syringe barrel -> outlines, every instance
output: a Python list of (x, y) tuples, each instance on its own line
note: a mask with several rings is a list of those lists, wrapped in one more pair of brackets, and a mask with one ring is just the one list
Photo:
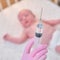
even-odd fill
[(38, 24), (36, 30), (34, 39), (35, 41), (34, 45), (36, 46), (33, 48), (37, 48), (39, 45), (41, 41), (41, 37), (43, 33), (43, 25), (42, 24)]
[(38, 34), (42, 34), (43, 32), (43, 27), (42, 23), (38, 24), (37, 25), (35, 33)]

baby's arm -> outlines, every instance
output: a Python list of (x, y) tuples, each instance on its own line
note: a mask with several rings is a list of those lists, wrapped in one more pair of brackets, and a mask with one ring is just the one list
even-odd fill
[(44, 21), (43, 19), (44, 24), (42, 25), (44, 25), (43, 32), (42, 39), (41, 43), (44, 44), (48, 44), (48, 46), (50, 42), (54, 32), (56, 30), (55, 26), (58, 24), (60, 24), (60, 20), (56, 20)]
[(54, 26), (58, 24), (60, 24), (60, 19), (55, 19), (57, 20), (43, 20), (43, 22), (52, 26)]
[(26, 41), (28, 37), (26, 33), (23, 33), (22, 36), (18, 37), (13, 37), (8, 34), (4, 35), (4, 37), (3, 38), (8, 41), (18, 44), (20, 44)]

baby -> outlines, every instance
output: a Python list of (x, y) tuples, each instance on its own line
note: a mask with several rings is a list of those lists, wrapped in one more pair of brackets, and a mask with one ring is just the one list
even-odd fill
[[(31, 11), (27, 9), (24, 9), (20, 11), (18, 15), (19, 22), (21, 23), (24, 29), (23, 33), (19, 38), (15, 37), (13, 37), (9, 34), (6, 34), (2, 37), (6, 40), (14, 43), (20, 44), (26, 41), (30, 38), (33, 38), (35, 34), (36, 27), (39, 22), (39, 21), (36, 17), (32, 12), (33, 11)], [(53, 33), (55, 30), (54, 26), (60, 23), (60, 20), (54, 20), (46, 21), (42, 20), (44, 28), (43, 27), (43, 32), (41, 44), (48, 44), (48, 46), (52, 37)]]

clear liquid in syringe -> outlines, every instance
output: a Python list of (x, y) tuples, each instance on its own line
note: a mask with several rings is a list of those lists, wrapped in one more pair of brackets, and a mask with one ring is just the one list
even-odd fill
[(34, 43), (35, 47), (35, 48), (39, 46), (37, 45), (39, 45), (41, 41), (41, 37), (43, 33), (43, 28), (42, 17), (43, 8), (41, 8), (41, 13), (39, 23), (37, 25), (34, 38), (35, 38), (35, 45)]

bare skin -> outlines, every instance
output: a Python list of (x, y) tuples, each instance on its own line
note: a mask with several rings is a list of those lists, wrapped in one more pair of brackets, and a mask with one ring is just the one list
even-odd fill
[[(3, 36), (4, 39), (11, 42), (15, 43), (20, 44), (26, 41), (30, 38), (33, 38), (35, 33), (36, 26), (39, 22), (35, 15), (29, 10), (25, 9), (21, 11), (20, 11), (18, 15), (19, 22), (21, 23), (24, 29), (23, 33), (19, 38), (15, 37), (14, 37), (9, 34), (8, 33)], [(55, 27), (57, 24), (60, 24), (60, 20), (58, 19), (59, 20), (54, 20), (44, 21), (43, 19), (43, 25), (44, 25), (42, 39), (41, 44), (48, 44), (49, 46), (50, 41), (55, 30), (56, 30)], [(58, 48), (57, 47), (57, 49), (58, 49)], [(56, 51), (57, 51), (57, 50), (56, 49)]]

